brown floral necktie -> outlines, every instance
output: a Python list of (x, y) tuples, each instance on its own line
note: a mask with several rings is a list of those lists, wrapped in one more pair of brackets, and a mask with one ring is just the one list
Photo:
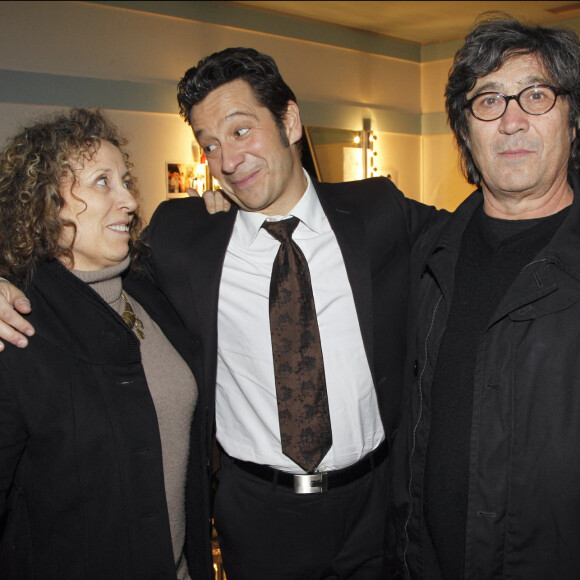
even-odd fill
[(292, 234), (300, 221), (293, 217), (275, 222), (264, 222), (263, 226), (281, 245), (274, 261), (270, 285), (269, 305), (271, 334), (282, 449), (283, 453), (307, 472), (313, 472), (332, 445), (332, 436), (322, 352), (313, 294), (307, 262), (301, 250), (292, 239)]

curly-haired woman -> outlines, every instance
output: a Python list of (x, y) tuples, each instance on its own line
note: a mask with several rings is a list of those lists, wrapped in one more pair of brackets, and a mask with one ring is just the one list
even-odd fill
[(0, 156), (0, 275), (16, 281), (27, 292), (34, 309), (29, 319), (37, 331), (26, 350), (8, 345), (0, 361), (0, 579), (41, 580), (84, 579), (107, 580), (186, 579), (206, 576), (187, 564), (196, 549), (187, 542), (185, 519), (187, 502), (197, 501), (186, 492), (186, 474), (190, 443), (190, 426), (197, 396), (195, 378), (197, 347), (184, 331), (176, 314), (137, 268), (138, 256), (147, 248), (138, 240), (141, 227), (130, 164), (117, 131), (99, 112), (79, 108), (25, 128), (9, 142)]

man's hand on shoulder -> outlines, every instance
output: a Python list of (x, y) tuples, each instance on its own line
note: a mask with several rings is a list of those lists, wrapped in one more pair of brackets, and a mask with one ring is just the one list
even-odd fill
[[(207, 190), (199, 197), (202, 197), (205, 203), (208, 213), (213, 214), (220, 212), (225, 212), (229, 211), (231, 204), (230, 200), (227, 197), (222, 190), (214, 190), (216, 191)], [(187, 189), (187, 193), (192, 197), (195, 197), (199, 195), (195, 189)]]
[[(26, 314), (30, 313), (31, 309), (30, 303), (22, 291), (4, 279), (0, 279), (0, 339), (22, 348), (26, 347), (28, 343), (26, 336), (32, 336), (34, 333), (34, 327), (19, 314)], [(0, 342), (0, 351), (4, 349), (4, 343)]]

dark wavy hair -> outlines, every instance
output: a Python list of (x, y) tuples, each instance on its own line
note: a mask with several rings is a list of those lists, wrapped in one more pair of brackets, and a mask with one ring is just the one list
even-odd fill
[(226, 49), (206, 57), (198, 62), (197, 66), (190, 68), (178, 84), (178, 93), (177, 98), (180, 110), (180, 115), (188, 124), (192, 125), (191, 112), (192, 107), (200, 102), (213, 90), (229, 82), (240, 79), (249, 84), (257, 101), (270, 111), (281, 134), (284, 144), (288, 146), (287, 138), (283, 130), (283, 119), (288, 107), (288, 101), (297, 101), (294, 93), (283, 79), (273, 58), (250, 48), (239, 47)]
[[(471, 184), (480, 186), (482, 177), (472, 158), (469, 142), (467, 96), (479, 79), (497, 70), (510, 58), (521, 55), (535, 55), (546, 70), (551, 84), (564, 93), (560, 98), (568, 98), (570, 107), (569, 124), (571, 132), (578, 127), (580, 112), (580, 46), (578, 36), (571, 30), (525, 25), (505, 13), (486, 13), (465, 38), (466, 42), (455, 56), (445, 92), (447, 113), (450, 125), (460, 150), (463, 173)], [(580, 171), (580, 148), (578, 134), (571, 145), (569, 167)]]
[[(124, 157), (127, 167), (131, 167), (127, 154), (122, 148), (126, 143), (114, 125), (104, 117), (100, 111), (77, 108), (65, 113), (52, 116), (28, 126), (9, 140), (0, 154), (0, 276), (9, 278), (20, 285), (25, 285), (29, 282), (36, 264), (52, 259), (59, 259), (72, 268), (74, 264), (73, 251), (76, 229), (73, 223), (58, 215), (65, 202), (61, 192), (61, 185), (67, 180), (72, 179), (72, 191), (74, 196), (75, 167), (94, 156), (103, 140), (108, 141), (120, 149)], [(132, 258), (136, 257), (144, 247), (139, 237), (144, 224), (136, 210), (130, 225), (129, 252)], [(74, 232), (72, 244), (62, 245), (61, 234), (64, 227), (72, 227)], [(130, 190), (133, 195), (137, 195), (136, 187), (131, 179)]]

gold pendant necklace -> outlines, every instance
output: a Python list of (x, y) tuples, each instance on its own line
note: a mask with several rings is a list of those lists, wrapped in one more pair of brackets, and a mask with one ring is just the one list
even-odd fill
[(145, 337), (143, 330), (143, 323), (137, 316), (127, 299), (122, 291), (121, 296), (125, 304), (124, 310), (122, 314), (122, 317), (125, 322), (136, 334), (140, 340), (143, 340)]

